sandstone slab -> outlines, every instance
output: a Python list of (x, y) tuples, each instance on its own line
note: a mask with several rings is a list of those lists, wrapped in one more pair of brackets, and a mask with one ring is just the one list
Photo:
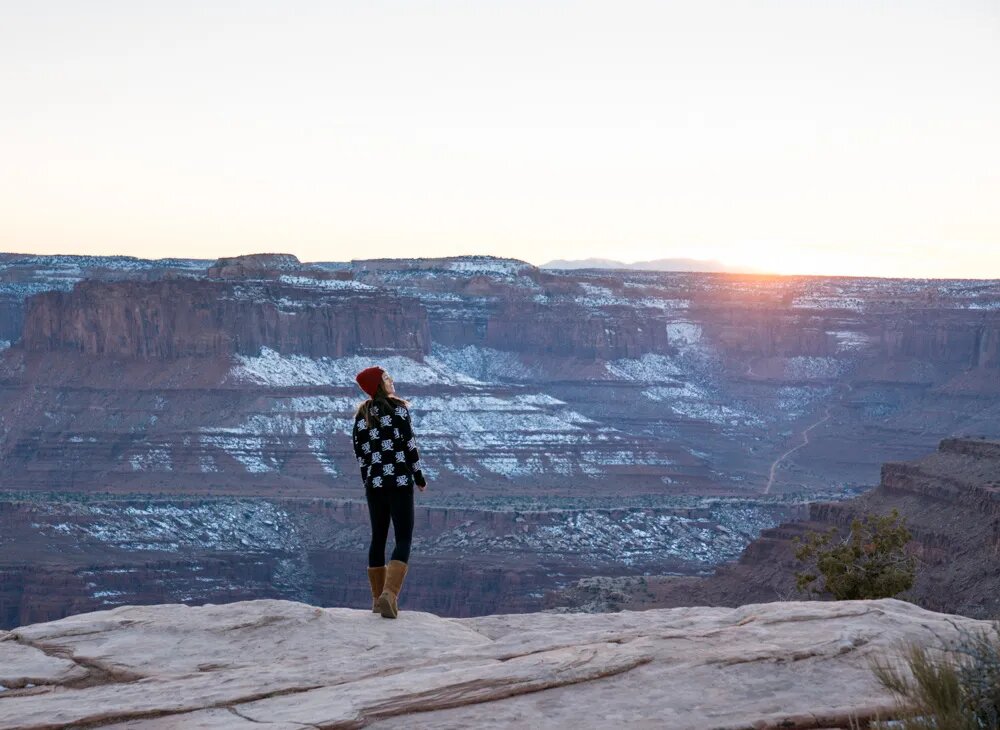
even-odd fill
[(89, 675), (88, 671), (71, 660), (47, 654), (38, 648), (18, 642), (15, 635), (5, 632), (0, 632), (0, 686), (7, 689), (22, 688), (28, 685), (63, 684), (84, 679)]
[[(517, 614), (450, 620), (419, 612), (403, 612), (399, 620), (389, 622), (367, 611), (318, 608), (288, 601), (261, 600), (224, 605), (124, 607), (21, 628), (0, 637), (4, 675), (38, 677), (44, 686), (0, 691), (0, 730), (78, 726), (144, 730), (175, 728), (384, 728), (533, 727), (765, 728), (846, 727), (852, 717), (885, 716), (892, 703), (871, 676), (870, 657), (893, 652), (902, 642), (944, 642), (961, 628), (986, 627), (973, 619), (930, 612), (900, 601), (771, 603), (731, 608), (696, 607), (607, 614)], [(47, 672), (33, 669), (41, 661)]]

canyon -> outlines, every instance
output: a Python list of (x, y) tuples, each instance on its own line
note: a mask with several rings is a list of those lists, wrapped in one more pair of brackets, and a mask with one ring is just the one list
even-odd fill
[(810, 503), (805, 517), (763, 530), (760, 536), (751, 542), (736, 561), (719, 566), (710, 577), (661, 576), (588, 578), (547, 596), (549, 608), (597, 611), (695, 605), (732, 606), (775, 600), (805, 599), (811, 596), (796, 589), (795, 573), (804, 567), (795, 557), (796, 539), (803, 540), (811, 532), (822, 532), (835, 527), (842, 537), (849, 529), (852, 521), (868, 515), (886, 515), (895, 510), (902, 516), (913, 539), (907, 549), (917, 558), (914, 586), (899, 596), (931, 610), (989, 619), (1000, 619), (1000, 440), (974, 439), (944, 439), (936, 451), (912, 462), (884, 464), (878, 486), (853, 499)]
[(219, 602), (265, 597), (362, 606), (367, 519), (348, 433), (360, 394), (352, 376), (371, 363), (386, 367), (410, 404), (430, 490), (419, 497), (411, 607), (456, 616), (541, 609), (548, 594), (594, 576), (709, 575), (758, 537), (825, 504), (859, 495), (877, 484), (883, 463), (918, 460), (946, 438), (996, 434), (1000, 417), (1000, 281), (895, 280), (585, 269), (541, 269), (521, 261), (480, 256), (303, 263), (283, 253), (206, 261), (2, 254), (0, 269), (0, 626), (10, 627), (128, 603)]

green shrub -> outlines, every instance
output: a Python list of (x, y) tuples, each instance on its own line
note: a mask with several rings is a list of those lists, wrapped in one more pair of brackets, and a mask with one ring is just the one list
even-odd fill
[(866, 515), (863, 520), (853, 519), (848, 536), (838, 541), (838, 530), (834, 526), (824, 533), (809, 532), (804, 542), (796, 538), (795, 558), (806, 564), (806, 570), (795, 573), (798, 590), (819, 594), (828, 593), (838, 600), (874, 599), (894, 596), (912, 587), (917, 563), (914, 557), (906, 553), (905, 547), (911, 539), (911, 535), (898, 511), (894, 510), (889, 516)]

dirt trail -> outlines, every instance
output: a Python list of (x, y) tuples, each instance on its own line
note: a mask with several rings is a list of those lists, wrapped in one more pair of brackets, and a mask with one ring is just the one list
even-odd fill
[(775, 476), (778, 465), (791, 454), (809, 444), (809, 432), (826, 421), (830, 418), (832, 406), (828, 406), (823, 417), (802, 431), (801, 435), (802, 442), (788, 450), (775, 459), (770, 468), (768, 481), (763, 494), (769, 494), (775, 479)]
[[(776, 458), (772, 463), (769, 470), (769, 479), (762, 494), (769, 495), (775, 479), (776, 471), (781, 462), (793, 453), (798, 450), (809, 444), (809, 434), (812, 430), (828, 420), (831, 416), (832, 409), (835, 403), (832, 403), (826, 407), (823, 417), (804, 429), (801, 433), (802, 442), (786, 451)], [(850, 392), (853, 388), (852, 384), (847, 383), (844, 395)], [(843, 394), (838, 401), (843, 399)]]

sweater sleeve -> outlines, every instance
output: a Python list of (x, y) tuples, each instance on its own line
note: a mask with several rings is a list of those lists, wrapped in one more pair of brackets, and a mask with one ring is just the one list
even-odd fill
[(404, 406), (398, 406), (395, 410), (395, 414), (398, 428), (407, 464), (409, 464), (415, 475), (421, 473), (421, 466), (420, 459), (413, 432), (409, 410)]
[(365, 463), (361, 446), (362, 440), (359, 432), (364, 424), (364, 420), (360, 417), (356, 417), (354, 423), (352, 437), (355, 456), (357, 460), (360, 469), (361, 477), (363, 483), (367, 483), (367, 476)]

